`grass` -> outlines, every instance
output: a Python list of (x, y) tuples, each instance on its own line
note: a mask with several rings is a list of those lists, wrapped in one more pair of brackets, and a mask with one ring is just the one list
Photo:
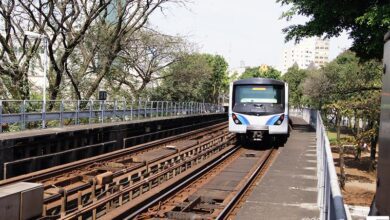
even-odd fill
[[(337, 142), (337, 133), (333, 131), (327, 131), (327, 136), (328, 134), (329, 141), (331, 145), (335, 145)], [(347, 141), (353, 139), (353, 136), (348, 134), (345, 134), (341, 133), (340, 136), (341, 142), (349, 142)]]

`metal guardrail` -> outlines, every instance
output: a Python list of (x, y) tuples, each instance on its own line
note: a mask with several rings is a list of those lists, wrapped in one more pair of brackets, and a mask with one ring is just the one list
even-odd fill
[(341, 192), (331, 150), (329, 141), (324, 124), (319, 111), (310, 109), (292, 109), (289, 113), (302, 118), (314, 128), (316, 128), (317, 150), (317, 166), (318, 188), (318, 197), (317, 202), (320, 209), (320, 219), (323, 220), (344, 220), (348, 219), (346, 210)]
[(66, 125), (74, 125), (136, 120), (150, 118), (170, 117), (177, 116), (224, 112), (223, 106), (209, 103), (189, 102), (155, 101), (111, 101), (89, 100), (71, 100), (53, 101), (19, 100), (0, 100), (0, 133), (3, 132), (3, 126), (14, 125), (14, 130), (23, 130), (31, 128), (62, 127)]

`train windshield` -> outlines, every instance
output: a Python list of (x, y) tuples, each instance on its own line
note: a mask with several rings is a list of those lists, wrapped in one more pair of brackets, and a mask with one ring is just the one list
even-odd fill
[(281, 104), (282, 102), (282, 87), (280, 86), (266, 85), (268, 86), (260, 85), (240, 85), (235, 87), (235, 94), (234, 101), (235, 99), (235, 104), (254, 103), (269, 104)]

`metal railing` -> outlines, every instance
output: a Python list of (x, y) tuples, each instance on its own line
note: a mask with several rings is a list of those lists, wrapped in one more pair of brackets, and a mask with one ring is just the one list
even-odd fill
[(155, 101), (144, 101), (140, 100), (134, 101), (128, 101), (124, 100), (120, 101), (81, 100), (77, 100), (45, 101), (47, 102), (32, 100), (0, 100), (0, 133), (6, 131), (16, 131), (34, 128), (61, 127), (68, 125), (72, 125), (127, 121), (154, 118), (180, 116), (223, 112), (223, 106), (209, 103), (189, 102)]
[(344, 205), (343, 197), (342, 196), (339, 185), (338, 178), (335, 167), (329, 141), (324, 124), (319, 111), (310, 109), (292, 109), (289, 114), (301, 117), (314, 128), (316, 128), (317, 152), (317, 166), (318, 188), (318, 195), (317, 202), (320, 209), (320, 219), (323, 220), (340, 220), (347, 219), (347, 211)]

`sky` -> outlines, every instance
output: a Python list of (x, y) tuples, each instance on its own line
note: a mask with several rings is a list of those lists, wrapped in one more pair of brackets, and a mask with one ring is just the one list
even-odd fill
[[(163, 12), (157, 11), (153, 14), (150, 20), (151, 25), (155, 28), (166, 34), (184, 36), (188, 41), (193, 42), (198, 46), (200, 52), (223, 55), (228, 62), (230, 68), (240, 67), (243, 62), (247, 66), (258, 66), (262, 64), (270, 65), (279, 68), (281, 65), (283, 48), (293, 45), (293, 41), (285, 44), (282, 29), (292, 24), (302, 23), (308, 18), (299, 17), (289, 22), (279, 19), (282, 13), (287, 8), (282, 6), (274, 0), (242, 0), (238, 1), (228, 0), (194, 0), (184, 6), (174, 4), (166, 5)], [(350, 47), (351, 41), (344, 32), (340, 37), (330, 39), (330, 59), (334, 59), (340, 52)]]

